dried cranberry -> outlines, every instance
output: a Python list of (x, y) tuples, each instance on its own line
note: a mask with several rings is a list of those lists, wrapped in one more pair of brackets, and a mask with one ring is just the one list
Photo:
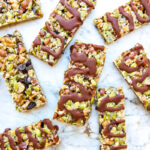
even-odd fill
[(100, 146), (100, 150), (102, 150), (101, 144)]
[(1, 7), (0, 9), (0, 13), (3, 13), (3, 9), (5, 8)]
[(44, 122), (42, 120), (41, 125), (41, 127), (44, 128)]
[(28, 85), (32, 83), (32, 78), (30, 77), (25, 77), (21, 79), (19, 79), (19, 82), (23, 83), (25, 85), (26, 89), (30, 86)]
[(25, 71), (26, 69), (26, 65), (24, 64), (19, 64), (17, 67), (17, 69), (21, 71)]
[(31, 64), (31, 60), (29, 59), (26, 64), (26, 66), (32, 65)]
[(34, 66), (30, 65), (26, 67), (27, 72), (28, 71), (33, 69), (33, 67)]
[(26, 83), (31, 84), (32, 83), (32, 79), (33, 78), (29, 77), (26, 79)]
[(30, 102), (30, 103), (27, 108), (27, 110), (29, 110), (35, 107), (36, 105), (36, 103), (34, 102)]
[(109, 127), (110, 131), (113, 127), (111, 124)]
[(101, 124), (99, 127), (99, 131), (100, 135), (103, 129), (103, 126)]
[(54, 32), (57, 34), (59, 34), (59, 32), (55, 30)]

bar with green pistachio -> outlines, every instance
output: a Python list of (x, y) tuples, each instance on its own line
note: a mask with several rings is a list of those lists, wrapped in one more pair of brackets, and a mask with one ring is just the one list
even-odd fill
[(94, 20), (95, 25), (107, 44), (110, 44), (123, 36), (140, 27), (149, 22), (150, 22), (150, 4), (148, 0), (129, 0), (131, 1), (125, 4), (126, 5), (121, 6), (117, 9), (116, 9), (112, 12), (108, 12), (103, 16)]
[(2, 27), (11, 24), (21, 22), (28, 20), (36, 19), (37, 18), (41, 18), (43, 15), (40, 8), (40, 0), (0, 0), (0, 27)]
[(115, 60), (114, 63), (117, 68), (127, 82), (139, 99), (143, 104), (148, 111), (150, 111), (150, 61), (147, 56), (142, 45), (140, 44), (136, 44), (135, 47), (134, 47), (129, 50), (122, 53), (120, 57)]
[(50, 120), (51, 119), (45, 119), (41, 121), (38, 121), (40, 122), (28, 126), (22, 127), (20, 127), (15, 130), (7, 129), (2, 133), (0, 135), (0, 149), (3, 150), (32, 150), (43, 149), (58, 144), (60, 140), (57, 134), (58, 128), (58, 126), (54, 126)]
[(126, 137), (125, 117), (124, 110), (124, 104), (125, 106), (123, 90), (121, 87), (117, 88), (111, 87), (107, 87), (109, 88), (102, 88), (97, 91), (96, 100), (96, 109), (98, 110), (99, 114), (99, 130), (101, 146), (100, 145), (100, 150), (127, 150)]
[(37, 108), (45, 104), (46, 103), (46, 99), (43, 93), (40, 85), (38, 81), (30, 59), (24, 46), (23, 41), (21, 35), (17, 30), (13, 34), (9, 34), (0, 38), (0, 71), (2, 74), (7, 86), (9, 91), (13, 98), (13, 100), (16, 104), (16, 109), (21, 112), (29, 111), (35, 108)]
[(46, 22), (45, 25), (40, 31), (38, 35), (35, 39), (33, 43), (31, 50), (30, 48), (30, 53), (35, 56), (52, 66), (56, 64), (56, 63), (63, 53), (65, 49), (69, 43), (72, 39), (74, 35), (88, 15), (93, 10), (96, 3), (96, 1), (94, 0), (60, 0), (54, 11), (51, 14), (49, 18)]
[(88, 44), (76, 42), (75, 44), (71, 46), (71, 58), (67, 71), (65, 72), (64, 83), (59, 93), (59, 98), (58, 105), (56, 111), (53, 118), (63, 122), (68, 123), (75, 125), (84, 125), (89, 118), (90, 117), (91, 109), (94, 98), (94, 96), (96, 92), (97, 83), (98, 81), (104, 65), (105, 57), (106, 50), (104, 46), (101, 46), (92, 44)]

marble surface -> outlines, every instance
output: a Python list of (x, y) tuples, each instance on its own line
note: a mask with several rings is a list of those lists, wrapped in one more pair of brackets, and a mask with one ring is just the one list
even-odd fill
[[(128, 1), (126, 0), (98, 0), (97, 5), (94, 11), (90, 15), (84, 23), (70, 44), (66, 49), (64, 54), (59, 61), (55, 67), (51, 67), (39, 60), (33, 57), (31, 57), (35, 69), (39, 80), (46, 96), (48, 103), (43, 107), (26, 114), (17, 112), (15, 109), (15, 105), (13, 102), (11, 97), (6, 88), (4, 81), (0, 75), (0, 132), (3, 132), (4, 129), (9, 127), (13, 129), (20, 126), (28, 125), (41, 119), (48, 118), (52, 118), (55, 110), (58, 98), (59, 89), (61, 88), (63, 81), (64, 72), (66, 69), (70, 58), (69, 54), (70, 54), (69, 48), (77, 39), (84, 42), (91, 43), (100, 44), (104, 44), (104, 41), (98, 33), (93, 23), (93, 19), (102, 15), (107, 11), (111, 11), (115, 8)], [(149, 43), (150, 35), (150, 24), (135, 31), (124, 37), (118, 41), (108, 46), (106, 61), (104, 69), (100, 78), (98, 87), (102, 87), (115, 86), (113, 87), (123, 86), (124, 92), (125, 94), (126, 112), (127, 139), (128, 145), (128, 150), (150, 150), (150, 113), (147, 112), (131, 90), (130, 88), (116, 69), (113, 64), (112, 61), (120, 55), (123, 51), (127, 50), (132, 47), (138, 42), (144, 45), (149, 57), (150, 55), (150, 41)], [(60, 129), (59, 134), (61, 140), (60, 144), (52, 148), (47, 148), (54, 150), (99, 150), (98, 129), (98, 114), (93, 106), (92, 114), (87, 124), (83, 127), (79, 127), (71, 126), (54, 121), (53, 122), (59, 125)], [(52, 10), (54, 9), (58, 1), (59, 0), (41, 0), (42, 9), (44, 16), (42, 19), (26, 22), (22, 24), (14, 25), (4, 28), (0, 29), (0, 35), (4, 35), (8, 33), (12, 33), (16, 28), (22, 33), (25, 44), (28, 50), (31, 46), (32, 42)]]

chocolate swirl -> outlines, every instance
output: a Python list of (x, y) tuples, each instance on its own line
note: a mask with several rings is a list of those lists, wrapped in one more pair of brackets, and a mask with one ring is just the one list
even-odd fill
[(118, 107), (114, 108), (115, 107), (108, 107), (107, 105), (108, 103), (112, 103), (112, 102), (116, 104), (116, 105), (125, 97), (122, 95), (118, 95), (116, 96), (111, 98), (108, 96), (103, 99), (98, 107), (95, 108), (100, 112), (110, 111), (109, 112), (119, 111), (125, 108), (124, 107), (123, 105), (122, 105)]
[(128, 20), (129, 24), (129, 31), (133, 31), (134, 29), (134, 21), (132, 15), (128, 14), (124, 9), (124, 6), (120, 6), (122, 7), (119, 7), (119, 12)]
[(131, 0), (130, 4), (132, 9), (134, 12), (139, 22), (143, 23), (147, 23), (150, 22), (150, 4), (148, 0), (141, 0), (141, 4), (143, 5), (144, 9), (145, 11), (146, 9), (146, 13), (148, 16), (148, 18), (144, 18), (139, 15), (137, 10), (135, 6), (134, 7), (134, 3), (133, 0)]
[[(69, 71), (66, 71), (65, 77), (68, 78), (77, 74), (83, 74), (87, 76), (89, 75), (94, 76), (96, 76), (96, 63), (97, 65), (96, 59), (92, 58), (88, 58), (86, 54), (84, 53), (78, 53), (76, 49), (77, 49), (77, 46), (85, 46), (83, 43), (83, 45), (81, 44), (76, 44), (72, 46), (71, 47), (71, 58), (74, 63), (81, 63), (87, 67), (88, 69), (73, 68), (68, 70)], [(88, 49), (90, 46), (94, 47), (95, 50), (100, 49), (100, 50), (104, 50), (104, 47), (102, 46), (93, 45), (89, 44), (86, 48)]]
[(56, 58), (59, 58), (63, 51), (64, 47), (65, 41), (63, 37), (57, 34), (51, 30), (48, 22), (45, 23), (45, 24), (48, 31), (54, 38), (56, 38), (60, 39), (61, 43), (61, 44), (60, 48), (58, 52), (54, 52), (53, 50), (50, 50), (50, 48), (46, 46), (43, 46), (42, 44), (41, 48), (44, 52), (45, 51), (50, 54)]
[[(85, 120), (85, 116), (83, 112), (82, 111), (77, 109), (69, 110), (65, 107), (65, 103), (69, 100), (70, 100), (75, 103), (76, 102), (80, 102), (87, 101), (91, 100), (93, 93), (91, 90), (92, 89), (88, 89), (81, 84), (79, 83), (77, 83), (71, 79), (71, 77), (77, 74), (82, 74), (89, 77), (90, 76), (96, 76), (96, 72), (97, 70), (96, 68), (97, 62), (95, 58), (88, 58), (87, 54), (86, 56), (86, 51), (90, 50), (91, 47), (95, 49), (94, 50), (104, 50), (104, 47), (102, 46), (93, 45), (89, 44), (76, 44), (72, 46), (71, 47), (71, 63), (76, 64), (81, 64), (81, 66), (83, 66), (87, 67), (87, 69), (77, 68), (79, 67), (69, 69), (65, 74), (65, 85), (67, 85), (70, 87), (74, 86), (78, 87), (80, 91), (80, 95), (75, 91), (71, 91), (71, 90), (65, 94), (60, 96), (60, 99), (58, 103), (58, 109), (61, 110), (65, 110), (65, 112), (71, 114), (72, 117), (76, 120), (82, 119), (83, 121)], [(82, 50), (82, 52), (77, 52), (77, 48), (78, 50), (80, 46), (81, 47), (85, 50)]]
[(116, 121), (112, 121), (108, 124), (106, 125), (103, 131), (103, 133), (106, 137), (110, 138), (114, 137), (118, 137), (122, 138), (126, 136), (126, 133), (116, 134), (111, 133), (111, 131), (110, 126), (117, 125), (121, 123), (124, 123), (126, 121), (124, 120), (120, 120)]
[(110, 150), (115, 150), (126, 149), (127, 147), (127, 145), (121, 145), (117, 146), (112, 146), (111, 145)]
[[(128, 73), (132, 73), (132, 72), (140, 70), (140, 68), (145, 66), (146, 64), (147, 66), (147, 68), (145, 72), (142, 72), (144, 73), (140, 76), (142, 77), (132, 79), (132, 85), (135, 91), (143, 93), (149, 90), (150, 90), (150, 85), (145, 85), (141, 87), (139, 87), (138, 88), (137, 83), (142, 83), (150, 74), (150, 60), (146, 59), (148, 58), (143, 57), (143, 60), (138, 60), (137, 58), (136, 63), (137, 66), (135, 67), (131, 67), (125, 64), (125, 61), (129, 59), (130, 58), (128, 54), (127, 56), (126, 56), (122, 59), (121, 64), (119, 68), (121, 69), (119, 70), (123, 70), (127, 72)], [(129, 51), (136, 53), (134, 54), (139, 55), (141, 50), (143, 49), (143, 46), (141, 45), (139, 45), (134, 48)]]
[[(4, 136), (8, 138), (9, 143), (12, 150), (17, 150), (17, 146), (19, 149), (19, 150), (23, 150), (26, 149), (27, 145), (25, 145), (24, 141), (23, 143), (23, 138), (21, 133), (18, 128), (17, 130), (16, 128), (15, 133), (17, 137), (18, 141), (14, 141), (14, 140), (8, 132), (10, 131), (8, 130), (7, 130), (2, 134), (0, 136), (0, 146), (1, 150), (5, 150), (4, 143), (5, 145), (3, 138)], [(25, 127), (24, 128), (25, 132), (27, 135), (30, 142), (33, 143), (33, 148), (36, 149), (41, 149), (45, 148), (46, 140), (48, 137), (47, 138), (47, 133), (45, 132), (44, 131), (41, 126), (40, 130), (44, 135), (44, 136), (43, 140), (39, 146), (38, 142), (39, 143), (36, 137), (35, 139), (32, 135), (32, 132), (29, 130), (27, 126)], [(46, 124), (49, 130), (52, 130), (56, 128), (56, 129), (58, 128), (54, 127), (49, 119), (45, 119), (40, 123)]]
[(68, 20), (65, 19), (65, 18), (58, 14), (54, 13), (54, 17), (59, 23), (63, 28), (64, 30), (71, 31), (76, 27), (77, 27), (82, 24), (82, 22), (80, 14), (77, 9), (72, 7), (71, 5), (67, 4), (66, 0), (60, 0), (60, 3), (66, 7), (66, 8), (74, 17)]
[(90, 92), (82, 85), (80, 83), (70, 82), (69, 84), (73, 85), (71, 84), (73, 84), (79, 88), (81, 93), (81, 97), (78, 93), (74, 92), (71, 92), (71, 91), (67, 94), (61, 96), (59, 101), (58, 103), (58, 107), (60, 110), (64, 110), (68, 113), (70, 113), (75, 120), (82, 119), (84, 120), (85, 118), (83, 117), (85, 117), (83, 112), (81, 112), (78, 110), (70, 110), (66, 109), (65, 105), (64, 105), (68, 100), (72, 100), (72, 102), (81, 102), (90, 100), (92, 96)]
[(111, 23), (114, 30), (116, 32), (117, 38), (120, 38), (121, 37), (120, 30), (118, 22), (118, 19), (114, 17), (112, 17), (110, 13), (106, 13), (107, 19), (107, 21)]

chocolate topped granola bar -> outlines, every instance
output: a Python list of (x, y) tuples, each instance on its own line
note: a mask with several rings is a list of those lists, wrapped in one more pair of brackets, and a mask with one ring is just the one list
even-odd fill
[(41, 88), (40, 84), (39, 84), (36, 76), (30, 59), (23, 44), (21, 34), (17, 31), (16, 31), (11, 35), (9, 34), (3, 37), (0, 37), (0, 71), (2, 74), (8, 88), (12, 96), (14, 101), (16, 104), (16, 109), (21, 112), (28, 111), (32, 110), (33, 108), (37, 108), (45, 104), (46, 100)]
[(52, 122), (48, 119), (45, 119), (37, 123), (30, 125), (31, 126), (20, 127), (15, 130), (7, 129), (1, 134), (0, 135), (0, 149), (3, 150), (35, 150), (42, 149), (55, 145), (59, 143), (59, 138), (57, 134), (58, 128), (57, 126), (53, 126)]
[(54, 119), (68, 123), (70, 123), (76, 125), (84, 125), (89, 118), (91, 110), (91, 106), (93, 102), (98, 80), (103, 68), (105, 59), (105, 48), (106, 47), (97, 45), (81, 43), (75, 43), (71, 48), (71, 58), (67, 71), (65, 72), (64, 83), (59, 93), (60, 95), (57, 109), (54, 115)]
[(123, 91), (121, 87), (119, 88), (109, 87), (111, 88), (100, 89), (97, 91), (96, 100), (97, 106), (96, 108), (99, 112), (99, 122), (100, 126), (99, 128), (101, 147), (100, 145), (100, 150), (127, 150), (126, 139), (125, 121), (124, 106), (124, 96)]
[(122, 54), (119, 58), (114, 61), (114, 63), (124, 78), (132, 88), (135, 93), (139, 99), (144, 105), (147, 110), (150, 111), (150, 61), (147, 57), (143, 47), (141, 44), (137, 44), (135, 47), (123, 53)]
[(123, 6), (121, 6), (117, 9), (110, 13), (107, 13), (103, 16), (94, 20), (96, 26), (103, 37), (106, 43), (109, 44), (115, 41), (120, 38), (124, 35), (140, 27), (146, 23), (150, 22), (150, 5), (149, 0), (130, 0), (130, 2), (129, 2)]
[(51, 14), (48, 20), (45, 24), (45, 25), (41, 30), (35, 40), (34, 40), (32, 48), (30, 49), (30, 53), (35, 56), (51, 65), (57, 64), (56, 63), (64, 51), (64, 50), (71, 40), (76, 32), (82, 24), (85, 19), (88, 15), (94, 8), (96, 1), (94, 0), (60, 0), (60, 1), (56, 7), (56, 8)]
[(43, 16), (41, 11), (40, 8), (40, 0), (0, 0), (0, 27), (1, 27), (14, 23), (22, 22), (28, 20), (39, 18)]

